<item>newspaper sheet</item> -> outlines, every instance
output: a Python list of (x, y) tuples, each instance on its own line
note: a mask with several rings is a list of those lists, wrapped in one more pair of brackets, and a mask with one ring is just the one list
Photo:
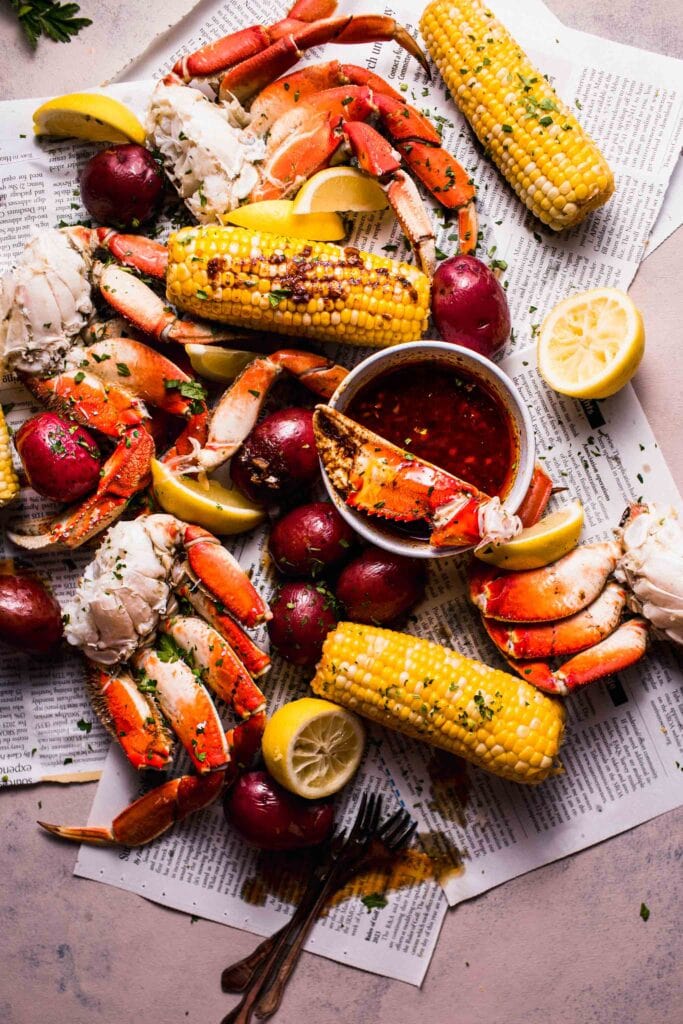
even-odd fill
[[(374, 732), (354, 791), (346, 794), (341, 814), (351, 815), (358, 789), (377, 786), (407, 806), (420, 822), (420, 837), (431, 867), (413, 856), (396, 876), (370, 879), (370, 892), (386, 893), (386, 899), (361, 901), (359, 893), (333, 909), (312, 935), (309, 949), (419, 985), (429, 961), (448, 900), (453, 903), (658, 814), (680, 802), (680, 671), (670, 650), (652, 654), (644, 667), (573, 701), (565, 756), (567, 775), (529, 794), (474, 772), (386, 731)], [(454, 148), (479, 182), (484, 254), (504, 261), (519, 350), (504, 362), (535, 410), (540, 450), (554, 476), (587, 501), (589, 537), (606, 535), (629, 499), (644, 494), (675, 501), (675, 488), (631, 387), (600, 406), (584, 407), (557, 399), (540, 387), (528, 346), (543, 311), (572, 289), (608, 282), (626, 288), (643, 253), (643, 243), (659, 209), (678, 148), (683, 91), (677, 62), (563, 31), (557, 52), (520, 18), (511, 27), (541, 66), (553, 69), (560, 92), (584, 98), (595, 122), (587, 125), (603, 145), (618, 175), (618, 194), (609, 206), (566, 239), (549, 238), (528, 221), (507, 189), (478, 155), (457, 112), (438, 85), (427, 85), (417, 69), (394, 46), (327, 48), (324, 55), (367, 64), (393, 82), (406, 85), (408, 99), (428, 108), (442, 126), (445, 144)], [(276, 926), (296, 890), (228, 835), (218, 806), (186, 822), (147, 849), (133, 853), (83, 848), (77, 873), (139, 892), (164, 904), (263, 933)], [(102, 766), (105, 740), (82, 694), (80, 672), (75, 658), (28, 669), (10, 654), (3, 663), (2, 741), (3, 783), (12, 784), (57, 776), (82, 777)], [(0, 160), (3, 232), (0, 238), (0, 260), (9, 267), (33, 228), (82, 218), (76, 187), (77, 170), (91, 148), (66, 142), (38, 143), (29, 136), (33, 100), (2, 105)], [(494, 663), (497, 659), (463, 597), (461, 561), (431, 565), (428, 596), (408, 628)], [(104, 822), (138, 793), (136, 779), (111, 749), (91, 820)], [(254, 0), (247, 6), (219, 6), (183, 49), (249, 21), (273, 18), (267, 4)], [(84, 556), (30, 557), (5, 544), (4, 556), (48, 574), (61, 596), (73, 587)], [(404, 253), (403, 243), (389, 215), (359, 219), (353, 241), (364, 247)], [(266, 595), (274, 585), (262, 555), (265, 535), (258, 533), (229, 544)], [(306, 678), (280, 662), (267, 681), (271, 706), (305, 692)], [(8, 417), (14, 427), (28, 414), (29, 399), (14, 379), (2, 381), (1, 401), (13, 404)], [(143, 81), (106, 89), (142, 113), (152, 86)], [(627, 153), (621, 150), (617, 128), (626, 104), (638, 130)], [(439, 246), (451, 250), (450, 225), (439, 226)], [(22, 496), (28, 510), (40, 511), (36, 497), (27, 489)], [(334, 352), (334, 357), (355, 362), (363, 353)], [(406, 7), (397, 16), (410, 24)]]

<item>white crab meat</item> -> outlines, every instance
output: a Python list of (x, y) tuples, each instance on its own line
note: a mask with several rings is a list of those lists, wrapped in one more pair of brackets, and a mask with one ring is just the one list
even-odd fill
[(678, 644), (683, 644), (683, 534), (676, 509), (670, 506), (664, 507), (650, 504), (645, 511), (633, 515), (619, 534), (624, 552), (614, 573), (615, 577), (629, 587), (628, 605), (635, 611), (645, 616), (656, 629)]
[(73, 599), (65, 609), (65, 637), (69, 643), (79, 648), (88, 658), (102, 665), (114, 665), (126, 660), (154, 633), (160, 618), (168, 612), (173, 587), (181, 570), (176, 559), (178, 530), (174, 518), (161, 513), (130, 521), (118, 523), (108, 531), (93, 561), (87, 566)]
[(147, 131), (151, 144), (161, 152), (167, 173), (190, 211), (200, 223), (216, 223), (220, 214), (233, 210), (247, 197), (260, 179), (256, 164), (265, 157), (265, 143), (251, 132), (240, 127), (232, 107), (227, 104), (208, 100), (200, 91), (181, 84), (166, 83), (162, 79), (153, 92), (148, 114)]
[(40, 374), (48, 374), (62, 368), (64, 358), (73, 340), (84, 327), (93, 310), (88, 274), (89, 268), (88, 257), (66, 233), (57, 229), (43, 229), (29, 241), (15, 269), (0, 278), (0, 355), (10, 369)]

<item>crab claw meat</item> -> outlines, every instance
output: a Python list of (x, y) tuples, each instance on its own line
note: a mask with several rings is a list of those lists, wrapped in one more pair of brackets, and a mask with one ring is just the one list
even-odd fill
[[(482, 535), (482, 524), (490, 507), (493, 511), (492, 519), (503, 532), (507, 511), (500, 520), (494, 511), (500, 504), (469, 484), (425, 461), (411, 455), (329, 406), (318, 406), (314, 414), (314, 429), (318, 451), (329, 480), (348, 505), (369, 514), (399, 522), (424, 521), (432, 527), (430, 542), (437, 546), (465, 546), (491, 539)], [(514, 515), (509, 524), (508, 540), (522, 527)]]
[(493, 575), (484, 573), (473, 576), (470, 582), (470, 597), (481, 612), (488, 617), (515, 622), (542, 622), (565, 618), (590, 605), (601, 593), (610, 574), (614, 571), (621, 553), (620, 544), (608, 541), (576, 548), (559, 560), (543, 568), (516, 572), (512, 571)]
[(657, 630), (675, 643), (683, 644), (683, 531), (678, 520), (678, 512), (672, 507), (663, 507), (652, 504), (632, 508), (623, 529), (617, 532), (624, 551), (614, 575), (627, 585), (630, 593), (629, 606), (635, 611), (645, 616)]

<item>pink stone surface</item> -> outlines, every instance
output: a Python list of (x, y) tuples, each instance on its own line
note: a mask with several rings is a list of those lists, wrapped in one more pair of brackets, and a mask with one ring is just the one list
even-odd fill
[[(276, 1019), (286, 1024), (309, 1020), (319, 1024), (555, 1024), (676, 1024), (683, 1019), (681, 993), (680, 916), (683, 813), (676, 811), (565, 860), (517, 879), (449, 912), (422, 991), (305, 954)], [(252, 935), (156, 906), (132, 894), (71, 876), (77, 848), (44, 837), (33, 823), (38, 816), (54, 821), (85, 821), (95, 786), (43, 786), (3, 791), (0, 799), (2, 955), (0, 959), (0, 1024), (172, 1024), (218, 1022), (235, 1000), (219, 992), (220, 969), (252, 949), (256, 941)], [(191, 7), (190, 0), (81, 2), (85, 12), (96, 20), (91, 32), (65, 48), (43, 43), (35, 58), (18, 45), (15, 27), (3, 8), (0, 18), (0, 94), (2, 98), (82, 88), (111, 75), (153, 36)], [(682, 230), (645, 261), (631, 290), (647, 323), (647, 354), (634, 383), (677, 482), (683, 485), (683, 360)], [(656, 0), (649, 4), (627, 0), (547, 0), (565, 24), (682, 58), (683, 22), (678, 5)], [(638, 916), (641, 901), (652, 911), (647, 923)]]

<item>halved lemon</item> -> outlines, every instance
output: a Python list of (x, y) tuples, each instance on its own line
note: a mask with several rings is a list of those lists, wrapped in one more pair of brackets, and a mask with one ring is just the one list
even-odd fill
[(242, 206), (222, 216), (222, 221), (249, 229), (320, 241), (336, 241), (344, 238), (346, 231), (343, 221), (336, 212), (315, 212), (299, 213), (294, 210), (294, 203), (290, 200), (269, 200)]
[(539, 372), (549, 386), (559, 393), (582, 399), (603, 399), (615, 394), (633, 377), (644, 354), (645, 342), (644, 326), (641, 314), (627, 294), (616, 288), (598, 288), (571, 296), (558, 304), (545, 319), (540, 332), (537, 351)]
[(73, 93), (54, 98), (41, 105), (33, 114), (34, 134), (41, 135), (80, 138), (95, 142), (125, 143), (130, 141), (143, 145), (145, 141), (145, 129), (133, 112), (119, 101), (107, 96), (91, 93)]
[(165, 464), (157, 460), (152, 460), (151, 468), (154, 495), (164, 510), (184, 521), (199, 525), (218, 535), (230, 535), (245, 532), (259, 525), (265, 518), (264, 510), (254, 505), (236, 489), (230, 489), (214, 480), (208, 480), (208, 489), (204, 489), (203, 485), (193, 478), (173, 475)]
[(310, 799), (326, 797), (340, 790), (350, 779), (358, 768), (364, 749), (364, 730), (360, 722), (354, 715), (330, 702), (314, 698), (303, 698), (287, 704), (277, 710), (268, 721), (262, 740), (262, 751), (268, 772), (284, 787), (302, 797)]
[(333, 166), (319, 171), (304, 184), (293, 201), (294, 214), (317, 214), (334, 211), (367, 212), (377, 211), (386, 209), (388, 205), (387, 197), (377, 182), (358, 170), (347, 166)]
[(521, 570), (540, 568), (555, 561), (576, 547), (583, 527), (584, 516), (582, 503), (577, 499), (566, 506), (546, 516), (533, 526), (524, 529), (509, 542), (498, 545), (487, 545), (481, 550), (476, 550), (475, 554), (483, 561), (504, 569)]
[(228, 383), (235, 379), (248, 364), (260, 355), (259, 353), (228, 349), (212, 345), (196, 344), (187, 344), (185, 350), (195, 372), (206, 379), (221, 383)]

